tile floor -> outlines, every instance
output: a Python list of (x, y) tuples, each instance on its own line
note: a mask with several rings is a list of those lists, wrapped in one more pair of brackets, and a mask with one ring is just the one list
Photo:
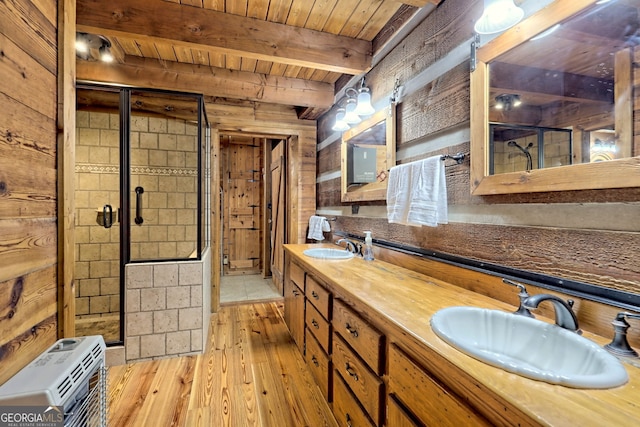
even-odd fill
[(243, 302), (252, 302), (283, 299), (283, 297), (278, 291), (270, 277), (265, 279), (260, 275), (244, 275), (230, 276), (221, 276), (220, 285), (220, 304), (227, 304)]

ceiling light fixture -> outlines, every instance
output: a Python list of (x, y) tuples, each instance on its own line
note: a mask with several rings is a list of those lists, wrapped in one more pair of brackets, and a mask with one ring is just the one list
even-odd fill
[(496, 104), (495, 102), (494, 108), (498, 110), (510, 111), (512, 108), (520, 106), (522, 104), (521, 100), (520, 95), (516, 94), (502, 94), (495, 97)]
[(524, 17), (524, 11), (519, 7), (514, 4), (514, 0), (484, 0), (484, 10), (482, 15), (476, 23), (474, 27), (475, 32), (479, 34), (490, 34), (502, 32), (515, 25)]
[(78, 32), (76, 35), (75, 49), (76, 47), (76, 56), (84, 60), (99, 60), (105, 62), (113, 62), (114, 58), (111, 52), (111, 42), (104, 36)]

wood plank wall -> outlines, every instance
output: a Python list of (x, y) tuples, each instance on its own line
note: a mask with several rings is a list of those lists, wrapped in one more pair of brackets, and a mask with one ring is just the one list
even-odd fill
[[(364, 230), (371, 230), (376, 238), (503, 265), (515, 268), (585, 282), (634, 293), (640, 293), (640, 225), (640, 188), (628, 189), (558, 192), (471, 197), (469, 159), (459, 166), (450, 160), (446, 165), (450, 222), (446, 225), (419, 228), (387, 223), (385, 201), (361, 203), (359, 215), (351, 215), (351, 205), (340, 202), (340, 178), (335, 176), (340, 164), (339, 136), (330, 130), (334, 115), (331, 111), (318, 121), (317, 204), (319, 212), (338, 216), (333, 229), (362, 236)], [(445, 153), (469, 152), (469, 42), (472, 38), (473, 23), (482, 13), (483, 1), (446, 0), (399, 45), (367, 74), (367, 83), (371, 86), (374, 105), (390, 95), (396, 77), (402, 84), (423, 80), (422, 84), (404, 97), (397, 110), (397, 136), (398, 164)], [(635, 76), (635, 140), (637, 148), (640, 137), (638, 91), (640, 77)], [(432, 72), (435, 77), (431, 80), (422, 77)]]
[(0, 101), (3, 106), (0, 115), (0, 364), (0, 385), (54, 342), (57, 337), (57, 196), (56, 143), (58, 50), (57, 45), (57, 2), (17, 0), (0, 3), (0, 70)]

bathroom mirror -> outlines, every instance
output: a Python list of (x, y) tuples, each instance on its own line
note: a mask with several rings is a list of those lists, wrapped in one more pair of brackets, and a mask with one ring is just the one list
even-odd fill
[(342, 202), (385, 200), (389, 171), (391, 167), (395, 165), (395, 106), (392, 105), (364, 120), (343, 133), (341, 147), (341, 198)]
[(471, 193), (476, 195), (633, 187), (640, 186), (640, 143), (634, 135), (634, 114), (640, 114), (640, 109), (634, 110), (634, 63), (640, 52), (640, 1), (557, 0), (514, 27), (477, 49), (475, 67), (471, 75)]

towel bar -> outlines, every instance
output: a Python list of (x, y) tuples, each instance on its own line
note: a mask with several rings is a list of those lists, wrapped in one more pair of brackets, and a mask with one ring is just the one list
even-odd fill
[(441, 160), (444, 161), (448, 159), (450, 159), (455, 160), (457, 164), (461, 164), (463, 161), (465, 157), (465, 154), (461, 153), (456, 153), (455, 155), (451, 155), (447, 154), (441, 156)]

